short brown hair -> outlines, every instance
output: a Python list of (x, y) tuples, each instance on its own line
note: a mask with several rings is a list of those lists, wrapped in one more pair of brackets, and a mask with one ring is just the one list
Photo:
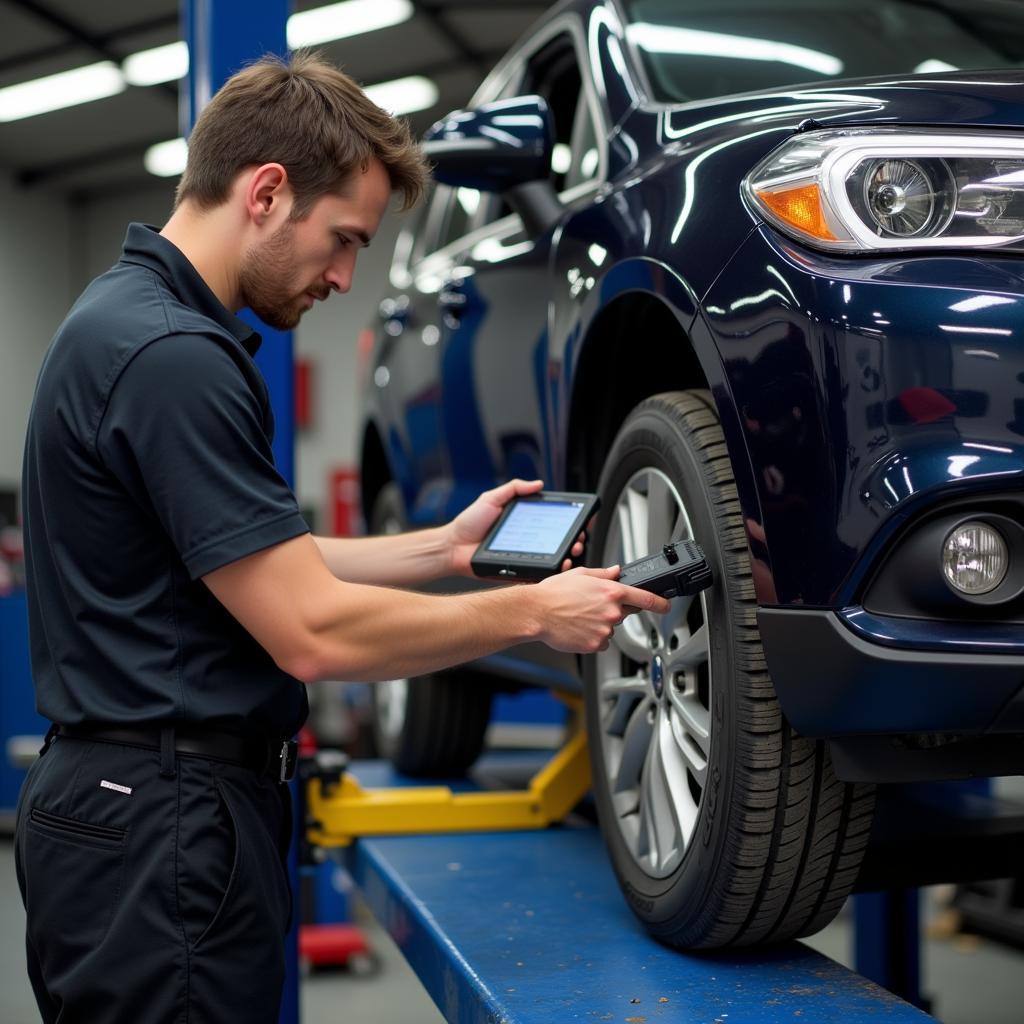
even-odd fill
[(175, 207), (187, 198), (206, 210), (227, 201), (232, 181), (244, 167), (276, 161), (286, 168), (295, 201), (293, 217), (301, 218), (321, 195), (338, 191), (357, 169), (365, 170), (372, 158), (379, 159), (388, 172), (393, 190), (403, 192), (403, 209), (410, 209), (420, 199), (429, 178), (429, 168), (405, 121), (392, 116), (372, 102), (351, 77), (312, 53), (296, 52), (288, 62), (270, 54), (233, 75), (214, 96), (200, 114), (190, 135), (187, 165), (176, 191)]

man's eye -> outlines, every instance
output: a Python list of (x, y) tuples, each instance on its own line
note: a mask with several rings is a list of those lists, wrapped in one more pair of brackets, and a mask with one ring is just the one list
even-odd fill
[(350, 239), (343, 235), (339, 234), (335, 236), (342, 247), (348, 246), (351, 242)]

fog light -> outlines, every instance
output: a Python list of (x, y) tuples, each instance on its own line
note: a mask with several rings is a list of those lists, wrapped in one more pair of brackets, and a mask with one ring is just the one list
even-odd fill
[(995, 589), (1005, 579), (1009, 564), (1008, 550), (1004, 537), (993, 527), (983, 522), (971, 521), (959, 525), (949, 533), (944, 543), (942, 557), (944, 574), (948, 582), (956, 591), (969, 596), (983, 595)]

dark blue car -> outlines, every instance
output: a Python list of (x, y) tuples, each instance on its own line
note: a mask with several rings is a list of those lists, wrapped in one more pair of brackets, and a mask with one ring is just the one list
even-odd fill
[(810, 934), (833, 918), (855, 882), (872, 823), (875, 783), (1019, 773), (1024, 767), (1024, 17), (1019, 2), (933, 0), (577, 1), (557, 5), (487, 78), (468, 110), (449, 114), (427, 137), (439, 185), (418, 223), (399, 240), (377, 338), (366, 366), (362, 490), (367, 520), (377, 531), (445, 521), (485, 488), (512, 476), (543, 477), (549, 488), (600, 492), (603, 509), (587, 551), (590, 564), (626, 563), (675, 539), (694, 537), (708, 554), (716, 582), (696, 599), (674, 601), (670, 616), (627, 618), (607, 652), (578, 661), (523, 647), (456, 673), (381, 688), (381, 740), (403, 768), (426, 773), (464, 768), (480, 749), (491, 686), (539, 683), (584, 692), (596, 805), (611, 858), (628, 902), (654, 935), (690, 949), (752, 944)]

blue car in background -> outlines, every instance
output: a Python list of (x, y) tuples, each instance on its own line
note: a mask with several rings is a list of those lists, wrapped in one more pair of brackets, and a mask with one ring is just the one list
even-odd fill
[(626, 563), (681, 537), (701, 543), (715, 572), (714, 587), (662, 617), (634, 615), (619, 626), (609, 651), (578, 660), (524, 647), (449, 674), (380, 688), (380, 741), (404, 769), (424, 773), (463, 769), (480, 750), (492, 687), (541, 683), (584, 694), (594, 793), (605, 842), (626, 899), (653, 935), (694, 950), (778, 941), (815, 932), (833, 918), (853, 886), (868, 841), (877, 783), (1020, 773), (1024, 766), (1024, 9), (1018, 2), (931, 0), (715, 0), (571, 0), (552, 9), (486, 79), (468, 109), (441, 119), (426, 139), (439, 184), (417, 223), (400, 237), (365, 378), (361, 478), (366, 520), (376, 531), (443, 522), (497, 480), (542, 476), (550, 489), (599, 491), (603, 508), (587, 550), (590, 564)]

